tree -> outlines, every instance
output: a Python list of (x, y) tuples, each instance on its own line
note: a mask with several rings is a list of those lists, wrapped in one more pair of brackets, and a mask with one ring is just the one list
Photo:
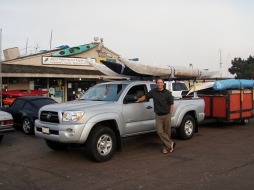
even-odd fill
[(227, 70), (232, 74), (234, 74), (236, 75), (235, 78), (240, 79), (254, 79), (254, 57), (251, 56), (246, 60), (239, 58), (233, 58), (235, 59), (231, 61), (232, 67)]

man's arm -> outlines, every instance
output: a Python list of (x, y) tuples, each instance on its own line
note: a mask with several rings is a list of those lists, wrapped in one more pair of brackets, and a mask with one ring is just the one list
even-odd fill
[(144, 94), (142, 97), (138, 98), (139, 99), (135, 102), (142, 102), (146, 100), (146, 98)]
[(174, 104), (170, 104), (172, 105), (169, 105), (169, 109), (171, 114), (173, 113), (174, 108)]

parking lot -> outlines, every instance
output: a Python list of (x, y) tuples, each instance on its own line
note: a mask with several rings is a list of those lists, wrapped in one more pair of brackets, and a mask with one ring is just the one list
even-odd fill
[(0, 145), (0, 189), (8, 190), (19, 189), (97, 189), (193, 189), (254, 189), (254, 183), (253, 179), (254, 173), (254, 121), (251, 121), (248, 125), (244, 126), (237, 123), (229, 124), (207, 123), (200, 126), (199, 133), (195, 134), (191, 140), (183, 141), (176, 139), (175, 135), (173, 130), (172, 138), (176, 141), (176, 147), (173, 153), (165, 155), (161, 154), (161, 142), (156, 133), (127, 138), (122, 141), (123, 147), (122, 151), (116, 153), (110, 161), (102, 163), (97, 163), (90, 161), (86, 155), (86, 148), (73, 148), (59, 152), (55, 152), (48, 148), (43, 140), (34, 136), (29, 136), (25, 135), (18, 129), (14, 133), (4, 136), (3, 142)]

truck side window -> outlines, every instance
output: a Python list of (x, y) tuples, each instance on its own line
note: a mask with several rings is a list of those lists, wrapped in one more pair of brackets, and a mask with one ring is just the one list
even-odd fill
[(182, 90), (188, 90), (186, 84), (185, 83), (181, 83), (181, 86)]
[[(153, 89), (157, 87), (156, 84), (150, 84), (150, 88)], [(165, 86), (164, 85), (164, 87), (165, 87)]]
[(183, 83), (172, 83), (173, 89), (173, 91), (179, 91), (188, 90), (186, 85)]
[(181, 91), (182, 90), (181, 83), (175, 83), (171, 84), (173, 85), (173, 91)]
[[(135, 99), (139, 98), (146, 94), (147, 93), (147, 89), (146, 85), (137, 85), (132, 87), (131, 87), (127, 94), (126, 95), (125, 99), (131, 99), (129, 98)], [(133, 100), (132, 102), (134, 102)]]

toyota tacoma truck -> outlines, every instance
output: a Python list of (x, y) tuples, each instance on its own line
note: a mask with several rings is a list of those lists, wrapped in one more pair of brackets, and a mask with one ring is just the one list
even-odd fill
[[(153, 100), (151, 99), (137, 104), (136, 100), (143, 95), (156, 86), (155, 82), (149, 81), (116, 81), (98, 84), (91, 88), (78, 100), (44, 106), (39, 111), (38, 119), (35, 122), (35, 132), (36, 136), (44, 138), (48, 147), (54, 150), (62, 150), (72, 146), (86, 146), (89, 157), (98, 162), (108, 161), (113, 155), (115, 151), (121, 149), (121, 138), (152, 132), (156, 131), (155, 124), (155, 114), (153, 108)], [(179, 99), (175, 99), (174, 104), (174, 110), (172, 116), (172, 128), (176, 128), (177, 136), (181, 139), (187, 140), (192, 138), (193, 134), (198, 131), (198, 125), (204, 118), (204, 99), (197, 98)]]

